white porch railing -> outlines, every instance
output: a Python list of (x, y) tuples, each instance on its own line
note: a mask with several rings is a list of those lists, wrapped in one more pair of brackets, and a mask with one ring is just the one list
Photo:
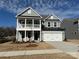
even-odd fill
[(40, 24), (34, 24), (34, 28), (40, 28)]
[(26, 24), (26, 27), (32, 27), (32, 24)]
[(18, 24), (17, 28), (24, 28), (25, 26), (25, 24)]
[(17, 28), (35, 28), (40, 28), (40, 24), (34, 24), (34, 26), (31, 24), (26, 24), (26, 27), (25, 26), (25, 24), (18, 24)]

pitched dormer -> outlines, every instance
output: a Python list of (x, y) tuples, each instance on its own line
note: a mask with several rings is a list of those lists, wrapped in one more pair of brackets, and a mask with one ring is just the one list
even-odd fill
[(52, 15), (50, 16), (49, 16), (46, 18), (44, 23), (45, 27), (51, 28), (54, 27), (52, 28), (56, 28), (60, 27), (61, 22), (57, 16), (53, 15)]

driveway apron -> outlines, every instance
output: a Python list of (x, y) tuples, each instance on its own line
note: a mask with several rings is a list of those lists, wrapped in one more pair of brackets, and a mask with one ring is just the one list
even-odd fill
[(46, 42), (54, 46), (60, 50), (64, 51), (65, 52), (78, 52), (79, 48), (78, 46), (74, 45), (70, 45), (66, 43), (57, 41), (58, 42), (53, 41), (55, 42), (52, 41), (48, 41), (50, 42)]

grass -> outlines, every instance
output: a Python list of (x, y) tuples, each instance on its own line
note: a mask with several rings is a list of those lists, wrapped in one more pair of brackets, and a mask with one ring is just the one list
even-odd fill
[(30, 46), (29, 43), (17, 43), (7, 42), (9, 43), (0, 44), (0, 51), (11, 51), (24, 50), (34, 50), (47, 49), (51, 49), (56, 47), (52, 46), (49, 44), (45, 42), (34, 43), (33, 42)]
[(55, 53), (53, 54), (47, 54), (35, 55), (31, 55), (23, 56), (19, 56), (7, 57), (0, 57), (0, 59), (77, 59), (67, 54), (63, 53)]

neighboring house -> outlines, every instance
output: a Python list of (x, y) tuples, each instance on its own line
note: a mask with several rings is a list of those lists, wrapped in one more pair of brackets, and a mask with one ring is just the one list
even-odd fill
[(17, 17), (17, 21), (16, 34), (16, 41), (24, 42), (23, 41), (25, 42), (29, 40), (29, 37), (31, 40), (46, 41), (63, 41), (65, 38), (65, 34), (64, 29), (62, 29), (60, 28), (61, 22), (57, 16), (53, 15), (50, 16), (49, 14), (49, 16), (45, 15), (40, 15), (34, 10), (30, 7), (26, 9), (20, 13), (15, 17)]
[(74, 33), (75, 31), (76, 39), (79, 39), (79, 19), (75, 20), (77, 21), (73, 21), (75, 22), (73, 23), (75, 28)]
[(79, 20), (77, 19), (64, 19), (62, 22), (61, 27), (65, 28), (65, 31), (66, 39), (79, 39)]

